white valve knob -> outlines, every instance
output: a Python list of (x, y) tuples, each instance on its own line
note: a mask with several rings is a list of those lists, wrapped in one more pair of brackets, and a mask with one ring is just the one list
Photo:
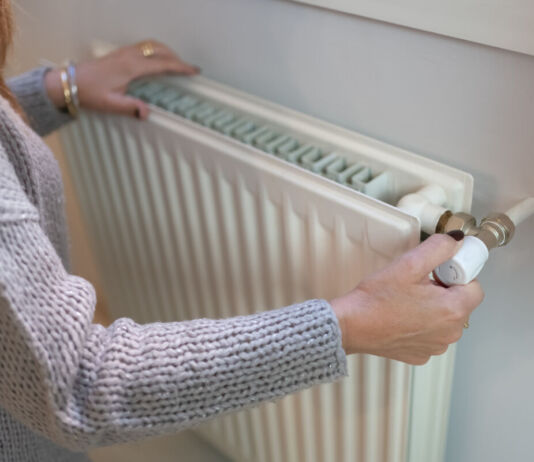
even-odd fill
[(465, 284), (471, 282), (480, 272), (488, 258), (489, 252), (485, 244), (479, 238), (472, 236), (466, 236), (460, 249), (453, 258), (445, 262), (436, 268), (433, 273), (435, 279), (447, 286)]

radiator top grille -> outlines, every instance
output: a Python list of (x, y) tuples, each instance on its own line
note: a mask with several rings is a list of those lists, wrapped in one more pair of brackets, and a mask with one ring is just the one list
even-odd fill
[(219, 103), (215, 103), (189, 91), (179, 88), (175, 85), (153, 80), (134, 81), (128, 89), (128, 93), (149, 103), (204, 126), (291, 163), (298, 165), (314, 173), (328, 178), (336, 182), (374, 198), (387, 202), (391, 201), (390, 187), (391, 177), (387, 170), (377, 171), (361, 161), (351, 162), (343, 152), (329, 151), (300, 139), (247, 114), (240, 113)]

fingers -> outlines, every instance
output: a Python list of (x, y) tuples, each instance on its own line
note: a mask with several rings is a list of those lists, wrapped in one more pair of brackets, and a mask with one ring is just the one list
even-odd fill
[(460, 248), (463, 241), (458, 241), (446, 234), (434, 234), (412, 250), (403, 255), (394, 266), (400, 276), (407, 280), (413, 281), (413, 282), (428, 278), (428, 275), (438, 266), (453, 257)]
[(447, 289), (448, 294), (452, 295), (456, 301), (455, 307), (459, 312), (459, 316), (462, 318), (468, 318), (473, 311), (484, 299), (484, 293), (478, 280), (474, 280), (466, 285), (461, 285), (453, 286)]
[(134, 45), (132, 51), (135, 55), (136, 59), (136, 63), (135, 78), (151, 75), (165, 73), (175, 73), (187, 75), (193, 75), (199, 72), (199, 68), (185, 62), (167, 47), (159, 42), (154, 41), (150, 41), (154, 49), (154, 54), (149, 57), (144, 57), (140, 51), (140, 48), (144, 42)]
[(470, 284), (464, 285), (453, 286), (447, 289), (438, 289), (443, 291), (443, 295), (446, 299), (446, 318), (449, 324), (446, 330), (442, 330), (439, 340), (448, 344), (453, 344), (460, 340), (464, 332), (464, 326), (473, 311), (483, 300), (484, 294), (478, 281), (474, 280)]
[(161, 57), (156, 56), (151, 58), (145, 59), (142, 63), (141, 73), (140, 73), (139, 77), (148, 75), (166, 73), (175, 73), (189, 75), (197, 74), (200, 71), (195, 67), (184, 62), (177, 58), (161, 56)]
[(144, 102), (136, 98), (126, 95), (113, 93), (108, 96), (106, 100), (106, 106), (105, 110), (109, 112), (135, 117), (143, 120), (147, 118), (149, 113), (148, 105)]
[[(170, 69), (171, 72), (179, 72), (187, 74), (195, 74), (199, 72), (200, 68), (185, 62), (174, 52), (164, 45), (160, 44), (162, 48), (162, 54), (165, 58), (176, 66), (174, 69)], [(171, 68), (173, 65), (171, 63)]]

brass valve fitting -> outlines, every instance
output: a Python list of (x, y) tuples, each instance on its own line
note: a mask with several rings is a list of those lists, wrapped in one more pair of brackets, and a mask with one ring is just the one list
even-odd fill
[(482, 220), (480, 226), (480, 230), (476, 236), (485, 243), (488, 248), (488, 250), (494, 248), (506, 245), (510, 241), (514, 234), (515, 230), (515, 226), (511, 219), (504, 213), (492, 213)]
[(462, 230), (465, 235), (474, 235), (478, 232), (478, 228), (476, 224), (476, 219), (472, 215), (462, 212), (460, 212), (453, 214), (449, 211), (442, 215), (436, 227), (436, 233), (447, 233), (453, 230)]
[(485, 243), (488, 250), (507, 244), (513, 236), (515, 230), (515, 226), (511, 219), (504, 213), (493, 213), (484, 218), (478, 227), (475, 219), (472, 215), (461, 212), (453, 214), (448, 210), (441, 217), (436, 227), (436, 233), (447, 233), (453, 230), (462, 230), (466, 236), (475, 236)]
[(464, 213), (452, 213), (448, 211), (443, 212), (437, 222), (436, 231), (443, 233), (458, 229), (463, 231), (466, 235), (459, 250), (453, 257), (440, 265), (433, 272), (434, 278), (442, 284), (446, 286), (461, 284), (467, 284), (477, 276), (488, 259), (489, 251), (494, 248), (506, 245), (514, 235), (515, 227), (530, 216), (534, 216), (534, 196), (523, 200), (510, 209), (505, 213), (493, 213), (484, 218), (478, 227), (474, 216)]

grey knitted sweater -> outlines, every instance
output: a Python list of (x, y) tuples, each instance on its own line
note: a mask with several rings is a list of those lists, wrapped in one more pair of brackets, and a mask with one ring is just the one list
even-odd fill
[[(318, 383), (331, 381), (346, 374), (346, 358), (341, 346), (340, 330), (335, 316), (327, 301), (313, 300), (259, 314), (221, 320), (201, 319), (183, 322), (140, 325), (129, 319), (118, 319), (108, 328), (92, 323), (95, 301), (94, 290), (88, 282), (67, 272), (67, 242), (63, 209), (64, 199), (59, 169), (52, 155), (38, 135), (25, 124), (4, 99), (0, 99), (0, 461), (32, 462), (85, 461), (84, 451), (91, 447), (134, 440), (153, 435), (175, 432), (225, 412), (233, 411), (273, 399)], [(36, 69), (9, 82), (35, 131), (44, 136), (69, 118), (57, 111), (47, 97), (43, 84), (44, 69)]]

